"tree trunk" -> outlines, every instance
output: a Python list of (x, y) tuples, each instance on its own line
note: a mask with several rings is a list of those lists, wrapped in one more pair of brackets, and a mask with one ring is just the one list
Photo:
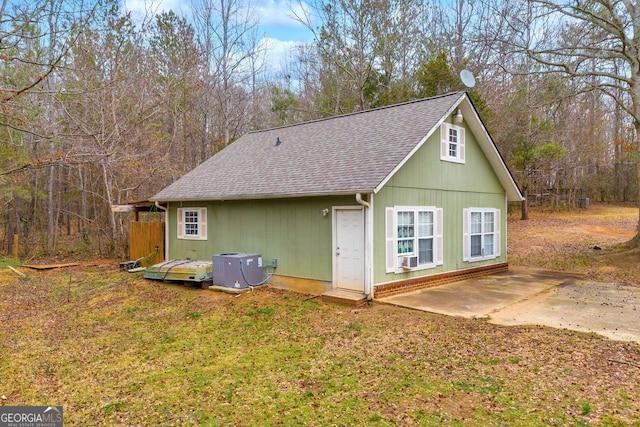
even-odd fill
[(13, 222), (13, 212), (8, 212), (7, 219), (7, 223), (5, 229), (5, 238), (7, 242), (7, 253), (13, 253), (13, 236), (15, 232)]
[(529, 209), (528, 202), (528, 177), (527, 177), (525, 182), (527, 184), (523, 184), (522, 193), (524, 196), (524, 198), (521, 203), (521, 220), (527, 220), (529, 219), (529, 215), (528, 210)]
[[(111, 181), (109, 178), (109, 173), (107, 169), (107, 159), (103, 159), (100, 163), (101, 165), (105, 190), (105, 201), (109, 207), (114, 204), (112, 195), (111, 186)], [(108, 211), (109, 218), (110, 234), (110, 240), (109, 253), (112, 254), (116, 248), (117, 242), (117, 227), (115, 214), (110, 208)]]
[[(54, 198), (54, 194), (55, 166), (49, 166), (49, 174), (47, 188), (47, 231), (48, 229), (47, 238), (47, 249), (50, 253), (55, 249), (55, 221)], [(55, 147), (52, 139), (50, 150), (53, 155)]]
[[(637, 180), (636, 187), (637, 185), (636, 203), (638, 207), (638, 223), (636, 227), (636, 235), (628, 242), (628, 246), (633, 247), (640, 247), (640, 169), (637, 158), (635, 162), (635, 169)], [(636, 145), (636, 151), (640, 156), (640, 142), (638, 141), (638, 137), (640, 134), (640, 120), (636, 118), (635, 123)], [(637, 100), (634, 100), (634, 110), (640, 110), (640, 105)], [(640, 111), (638, 115), (640, 118)]]
[(524, 199), (521, 203), (521, 220), (527, 220), (529, 219), (528, 208), (528, 200), (526, 196), (525, 197)]
[[(637, 182), (637, 189), (638, 193), (636, 197), (636, 201), (638, 208), (639, 215), (638, 218), (638, 223), (636, 227), (636, 234), (633, 238), (628, 244), (632, 247), (640, 247), (640, 167), (637, 159), (635, 163)], [(636, 136), (640, 130), (640, 123), (636, 122)], [(640, 154), (640, 142), (638, 142), (638, 154)]]

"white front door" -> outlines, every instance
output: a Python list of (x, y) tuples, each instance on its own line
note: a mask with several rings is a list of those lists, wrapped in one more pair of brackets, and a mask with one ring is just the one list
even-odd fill
[(362, 208), (338, 208), (335, 210), (334, 235), (334, 263), (333, 288), (360, 292), (364, 293), (365, 277), (365, 239), (364, 212)]

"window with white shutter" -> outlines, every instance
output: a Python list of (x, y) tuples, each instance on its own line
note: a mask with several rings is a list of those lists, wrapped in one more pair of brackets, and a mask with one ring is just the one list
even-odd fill
[(458, 163), (465, 163), (465, 128), (463, 127), (447, 123), (443, 123), (441, 126), (441, 160)]
[(386, 273), (392, 273), (430, 268), (443, 264), (443, 212), (441, 208), (429, 207), (395, 207), (386, 209)]
[(207, 208), (177, 208), (177, 239), (196, 240), (207, 240)]

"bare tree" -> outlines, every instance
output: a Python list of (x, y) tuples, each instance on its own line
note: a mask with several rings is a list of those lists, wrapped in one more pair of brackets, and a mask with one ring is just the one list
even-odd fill
[[(192, 6), (196, 36), (200, 43), (204, 58), (203, 77), (207, 91), (203, 113), (206, 147), (210, 144), (210, 136), (216, 123), (220, 135), (213, 135), (213, 142), (225, 146), (244, 131), (243, 125), (248, 121), (246, 115), (249, 104), (244, 92), (251, 87), (256, 74), (259, 70), (256, 66), (255, 57), (262, 54), (258, 41), (258, 21), (256, 13), (249, 3), (241, 0), (192, 0)], [(217, 107), (214, 111), (211, 106)], [(207, 149), (209, 155), (211, 150)]]
[[(48, 171), (46, 195), (47, 250), (53, 250), (55, 231), (60, 212), (61, 200), (59, 190), (61, 176), (55, 168), (64, 163), (63, 154), (64, 150), (60, 143), (56, 125), (55, 98), (60, 89), (59, 70), (64, 68), (67, 56), (78, 37), (91, 22), (94, 12), (101, 5), (94, 3), (89, 5), (73, 1), (42, 0), (33, 2), (3, 2), (0, 6), (0, 59), (3, 63), (0, 87), (0, 119), (6, 132), (0, 133), (0, 149), (3, 153), (0, 163), (0, 176), (7, 175), (12, 177), (6, 184), (12, 208), (26, 226), (33, 226), (38, 208), (41, 181), (37, 170), (46, 167)], [(30, 188), (31, 200), (28, 207), (19, 207), (19, 200), (25, 200), (25, 193), (21, 188)], [(0, 194), (0, 201), (5, 197)]]
[(295, 18), (313, 33), (317, 54), (309, 56), (307, 50), (301, 60), (313, 67), (318, 78), (316, 108), (326, 114), (340, 114), (405, 100), (412, 96), (413, 85), (411, 81), (427, 43), (428, 36), (421, 31), (430, 18), (428, 4), (412, 0), (342, 0), (335, 2), (320, 0), (307, 7), (297, 7)]
[[(527, 53), (531, 58), (544, 67), (543, 73), (560, 73), (580, 82), (582, 92), (597, 91), (609, 97), (628, 115), (630, 127), (633, 131), (632, 137), (638, 157), (640, 149), (637, 139), (640, 132), (640, 4), (635, 0), (576, 0), (572, 1), (528, 0), (528, 4), (533, 12), (532, 20), (539, 30), (530, 39), (527, 45), (515, 45), (516, 50)], [(513, 15), (507, 19), (514, 28), (519, 26)], [(637, 246), (640, 241), (640, 232), (633, 240)], [(640, 205), (640, 194), (635, 198)], [(636, 168), (636, 173), (640, 175), (640, 168)], [(640, 230), (640, 215), (638, 225)]]

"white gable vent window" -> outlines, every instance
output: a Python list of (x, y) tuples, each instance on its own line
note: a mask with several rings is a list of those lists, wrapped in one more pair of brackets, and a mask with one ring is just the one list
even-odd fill
[(465, 163), (465, 130), (463, 127), (447, 123), (443, 123), (441, 126), (441, 160), (446, 161), (460, 163)]
[(207, 208), (178, 208), (177, 213), (177, 239), (203, 240), (207, 240)]
[(463, 260), (470, 262), (485, 260), (490, 259), (494, 259), (500, 256), (500, 210), (489, 208), (469, 208), (463, 210)]
[(443, 243), (442, 238), (443, 212), (442, 208), (428, 207), (406, 207), (386, 208), (386, 272), (393, 273), (432, 268), (443, 263)]

